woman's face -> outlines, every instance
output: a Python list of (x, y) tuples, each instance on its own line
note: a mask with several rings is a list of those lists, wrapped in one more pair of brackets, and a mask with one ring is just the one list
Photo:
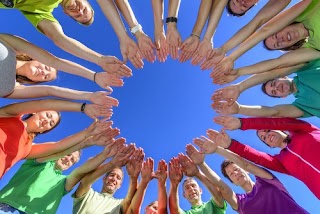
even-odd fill
[(292, 24), (286, 27), (280, 31), (270, 36), (265, 40), (265, 44), (268, 48), (273, 50), (277, 50), (289, 47), (293, 45), (301, 40), (305, 39), (308, 35), (308, 32), (301, 23), (295, 23), (297, 24)]
[(58, 122), (59, 122), (60, 118), (59, 114), (55, 111), (42, 111), (36, 113), (31, 117), (26, 120), (25, 121), (27, 125), (27, 127), (26, 128), (28, 133), (42, 133), (46, 131), (50, 130), (55, 127)]
[(281, 148), (287, 136), (286, 134), (280, 131), (276, 130), (258, 130), (257, 134), (260, 139), (261, 140), (271, 147), (274, 148), (276, 147)]
[(32, 60), (34, 61), (29, 61), (24, 64), (21, 69), (25, 70), (24, 71), (24, 76), (35, 82), (45, 82), (50, 81), (56, 79), (57, 75), (57, 70), (51, 67), (45, 65), (37, 61)]
[(158, 214), (158, 201), (153, 202), (151, 205), (150, 205), (146, 207), (145, 212), (147, 214)]
[(243, 14), (253, 6), (257, 3), (258, 0), (230, 0), (228, 4), (229, 4), (230, 8), (231, 9), (233, 13), (238, 14)]

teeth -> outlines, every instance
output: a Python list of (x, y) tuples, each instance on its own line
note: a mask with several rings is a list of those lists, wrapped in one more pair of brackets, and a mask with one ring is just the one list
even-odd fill
[(287, 36), (289, 41), (291, 41), (291, 37), (289, 33), (288, 36)]

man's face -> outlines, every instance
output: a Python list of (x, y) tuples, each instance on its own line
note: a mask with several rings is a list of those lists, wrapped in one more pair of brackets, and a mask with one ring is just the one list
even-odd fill
[(63, 157), (57, 160), (55, 164), (56, 169), (63, 171), (68, 169), (80, 160), (80, 155), (79, 151), (76, 151)]
[(234, 184), (238, 186), (242, 186), (250, 179), (249, 176), (246, 171), (241, 168), (237, 165), (233, 163), (231, 164), (229, 164), (225, 169), (226, 173), (230, 179)]
[(228, 4), (229, 4), (230, 8), (231, 9), (233, 13), (238, 14), (242, 14), (244, 13), (257, 3), (258, 0), (230, 0)]
[(64, 11), (66, 14), (70, 16), (78, 22), (83, 24), (88, 22), (92, 19), (94, 14), (93, 13), (92, 9), (87, 0), (65, 0), (63, 6)]
[(113, 194), (114, 194), (116, 190), (120, 188), (122, 183), (123, 177), (123, 173), (121, 169), (115, 168), (117, 169), (113, 169), (108, 175), (103, 178), (103, 189), (108, 192), (106, 193)]
[(184, 182), (183, 187), (183, 196), (192, 204), (197, 202), (202, 199), (201, 198), (202, 191), (198, 184), (195, 180), (188, 180)]
[(280, 78), (267, 82), (265, 85), (265, 90), (267, 94), (273, 97), (285, 97), (293, 93), (293, 84), (291, 80), (287, 78)]

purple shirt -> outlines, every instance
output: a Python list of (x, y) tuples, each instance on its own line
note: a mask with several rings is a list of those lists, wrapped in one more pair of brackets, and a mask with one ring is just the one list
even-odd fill
[(256, 177), (256, 182), (253, 189), (250, 193), (242, 194), (237, 194), (238, 206), (238, 212), (248, 214), (271, 214), (304, 214), (308, 212), (298, 205), (294, 200), (280, 181), (273, 175), (273, 179), (265, 179), (260, 177)]

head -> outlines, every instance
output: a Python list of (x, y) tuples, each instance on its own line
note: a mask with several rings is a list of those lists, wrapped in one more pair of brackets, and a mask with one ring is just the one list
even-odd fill
[(63, 171), (68, 169), (80, 160), (80, 156), (81, 152), (80, 151), (76, 151), (74, 152), (69, 154), (57, 160), (55, 164), (55, 168), (58, 170)]
[(283, 78), (279, 78), (272, 80), (270, 80), (262, 84), (261, 90), (266, 94), (269, 96), (274, 97), (279, 97), (277, 98), (284, 97), (285, 97), (293, 93), (294, 93), (294, 85), (293, 80), (287, 77), (281, 77)]
[(35, 60), (33, 60), (29, 57), (25, 55), (20, 55), (16, 57), (18, 61), (24, 61), (24, 63), (18, 68), (17, 69), (17, 73), (16, 78), (17, 82), (24, 84), (24, 83), (31, 84), (37, 84), (39, 83), (51, 81), (57, 78), (57, 70), (54, 68), (45, 65)]
[(294, 22), (286, 27), (280, 31), (270, 36), (264, 40), (264, 47), (268, 50), (279, 50), (288, 51), (297, 49), (301, 47), (307, 40), (308, 35), (309, 35), (308, 31), (304, 26), (302, 23)]
[(86, 0), (63, 0), (62, 2), (62, 6), (65, 13), (72, 18), (77, 22), (84, 25), (88, 26), (92, 24), (94, 20), (94, 11), (91, 6), (89, 2)]
[(242, 16), (255, 5), (258, 1), (259, 0), (229, 0), (226, 6), (226, 11), (227, 9), (228, 13), (234, 16), (238, 16), (238, 17)]
[(148, 205), (146, 206), (145, 210), (145, 214), (158, 214), (158, 201), (154, 201), (152, 202)]
[(123, 172), (122, 168), (114, 168), (114, 169), (106, 174), (103, 178), (103, 192), (110, 193), (108, 194), (113, 194), (121, 187), (124, 176), (124, 172)]
[(224, 176), (224, 177), (228, 178), (231, 182), (238, 186), (244, 186), (247, 182), (251, 182), (251, 178), (249, 176), (248, 172), (243, 169), (229, 160), (224, 160), (221, 165), (221, 171)]
[(199, 186), (196, 180), (190, 177), (189, 177), (185, 179), (183, 183), (183, 194), (184, 198), (186, 198), (191, 205), (196, 204), (199, 202), (201, 202), (201, 198), (202, 190)]
[(53, 111), (40, 111), (42, 112), (32, 113), (34, 114), (24, 115), (23, 120), (26, 124), (26, 129), (28, 133), (43, 134), (48, 132), (57, 127), (61, 120), (61, 115), (59, 112)]
[(258, 130), (257, 133), (258, 138), (267, 145), (272, 148), (283, 148), (290, 142), (290, 138), (288, 134), (282, 131), (276, 130), (269, 130), (265, 129), (263, 130)]

